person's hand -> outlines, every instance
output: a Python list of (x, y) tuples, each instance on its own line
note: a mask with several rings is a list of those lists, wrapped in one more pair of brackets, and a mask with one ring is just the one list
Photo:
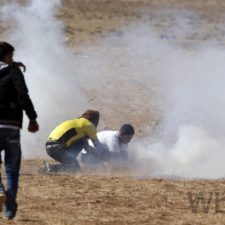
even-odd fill
[(36, 120), (31, 120), (29, 121), (28, 130), (29, 132), (34, 133), (38, 131), (39, 130), (39, 126)]
[(26, 66), (21, 62), (13, 62), (13, 66), (18, 67), (22, 67), (24, 73), (26, 70)]

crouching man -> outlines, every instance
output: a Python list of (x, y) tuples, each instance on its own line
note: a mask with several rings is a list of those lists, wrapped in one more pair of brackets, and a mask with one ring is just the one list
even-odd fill
[(46, 151), (48, 155), (59, 163), (50, 165), (47, 162), (38, 172), (42, 173), (75, 172), (81, 168), (76, 158), (83, 148), (89, 153), (91, 147), (88, 143), (87, 138), (89, 138), (96, 149), (90, 153), (98, 157), (99, 152), (103, 151), (102, 145), (99, 142), (97, 137), (96, 130), (99, 120), (99, 112), (92, 110), (88, 110), (78, 118), (65, 121), (58, 125), (50, 134), (48, 140), (46, 144)]
[[(133, 137), (135, 133), (135, 131), (132, 125), (128, 124), (124, 124), (120, 129), (119, 131), (102, 131), (97, 133), (97, 136), (99, 141), (103, 146), (106, 151), (103, 151), (101, 155), (97, 157), (94, 156), (91, 151), (88, 152), (83, 149), (81, 155), (81, 161), (85, 164), (89, 165), (90, 166), (95, 166), (102, 163), (103, 162), (108, 162), (109, 164), (113, 164), (115, 165), (128, 160), (129, 159), (128, 154), (128, 144), (131, 140)], [(91, 143), (88, 144), (92, 145)]]

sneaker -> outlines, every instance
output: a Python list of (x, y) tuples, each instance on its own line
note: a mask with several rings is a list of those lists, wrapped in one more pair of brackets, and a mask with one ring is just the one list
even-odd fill
[(48, 174), (52, 171), (51, 170), (49, 163), (45, 161), (41, 166), (38, 172), (38, 174)]
[(38, 174), (48, 174), (52, 175), (60, 173), (72, 173), (77, 172), (80, 168), (80, 166), (78, 162), (76, 162), (73, 164), (51, 164), (51, 166), (48, 162), (44, 162), (42, 166), (40, 168), (38, 172)]
[(17, 208), (18, 206), (16, 202), (12, 203), (10, 204), (12, 205), (3, 204), (3, 219), (7, 220), (11, 220), (16, 216)]
[(6, 196), (4, 192), (0, 192), (0, 212), (2, 212), (3, 204), (4, 204), (6, 200)]
[(7, 198), (4, 204), (3, 205), (3, 219), (8, 220), (12, 220), (16, 215), (17, 210), (18, 206), (15, 200), (11, 195), (6, 193), (7, 197)]

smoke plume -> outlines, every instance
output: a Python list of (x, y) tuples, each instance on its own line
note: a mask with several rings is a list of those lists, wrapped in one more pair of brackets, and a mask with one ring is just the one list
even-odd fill
[[(25, 127), (22, 138), (24, 155), (26, 157), (44, 156), (44, 144), (47, 139), (49, 132), (55, 127), (57, 123), (69, 118), (74, 118), (81, 114), (85, 107), (86, 99), (82, 90), (82, 86), (85, 81), (85, 71), (77, 70), (79, 63), (75, 58), (73, 51), (66, 46), (64, 38), (64, 27), (62, 23), (54, 17), (61, 3), (61, 0), (45, 1), (33, 0), (24, 5), (20, 5), (16, 3), (8, 3), (1, 7), (1, 19), (10, 23), (10, 30), (7, 40), (13, 44), (16, 49), (14, 59), (24, 62), (27, 66), (27, 70), (25, 76), (38, 116), (38, 121), (40, 124), (40, 132), (34, 135), (27, 132)], [(25, 126), (28, 125), (26, 121)]]
[[(45, 1), (34, 0), (23, 6), (13, 3), (3, 5), (1, 9), (1, 20), (12, 21), (10, 32), (8, 36), (9, 40), (16, 48), (16, 59), (22, 61), (27, 65), (28, 69), (25, 75), (30, 91), (31, 96), (38, 112), (41, 129), (38, 135), (23, 133), (24, 157), (44, 156), (44, 143), (49, 133), (57, 124), (65, 119), (77, 116), (88, 106), (87, 92), (92, 90), (95, 96), (107, 99), (107, 104), (122, 112), (124, 107), (133, 107), (131, 111), (139, 117), (143, 116), (145, 127), (140, 128), (144, 131), (141, 140), (136, 139), (130, 152), (136, 164), (134, 173), (143, 176), (167, 176), (217, 178), (224, 176), (225, 141), (225, 121), (224, 117), (225, 111), (224, 97), (225, 93), (224, 84), (225, 80), (224, 51), (211, 42), (196, 45), (192, 48), (185, 48), (180, 44), (191, 31), (198, 18), (195, 14), (188, 12), (176, 12), (177, 18), (175, 25), (167, 29), (174, 34), (170, 36), (158, 33), (153, 27), (149, 27), (142, 24), (132, 24), (128, 27), (121, 28), (124, 34), (117, 36), (112, 34), (88, 46), (81, 46), (86, 55), (76, 55), (65, 45), (64, 26), (55, 16), (61, 2), (57, 0)], [(153, 125), (141, 112), (158, 113), (160, 110), (160, 115), (152, 115), (161, 119), (154, 132), (150, 134), (145, 130)], [(174, 14), (172, 10), (166, 13)], [(108, 105), (102, 105), (103, 109)], [(153, 111), (156, 106), (158, 110)], [(93, 52), (93, 48), (98, 50)]]

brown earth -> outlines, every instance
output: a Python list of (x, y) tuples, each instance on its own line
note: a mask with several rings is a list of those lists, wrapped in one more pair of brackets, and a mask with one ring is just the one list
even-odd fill
[(155, 28), (161, 32), (165, 32), (167, 28), (175, 22), (176, 11), (174, 14), (165, 14), (165, 10), (173, 10), (181, 11), (188, 10), (197, 13), (200, 18), (197, 22), (195, 29), (186, 37), (185, 36), (186, 41), (191, 41), (204, 40), (212, 38), (218, 41), (224, 42), (225, 28), (219, 25), (224, 23), (224, 17), (225, 2), (221, 0), (214, 1), (212, 0), (200, 0), (196, 1), (192, 0), (142, 0), (118, 0), (114, 1), (110, 0), (63, 0), (63, 7), (58, 15), (64, 22), (66, 26), (66, 34), (69, 44), (73, 47), (75, 47), (81, 43), (93, 40), (100, 37), (109, 32), (120, 34), (122, 26), (127, 25), (133, 22), (141, 21), (155, 27)]
[[(141, 179), (120, 175), (96, 175), (84, 172), (74, 175), (65, 175), (53, 176), (38, 175), (37, 171), (40, 165), (40, 161), (23, 161), (23, 166), (18, 197), (19, 208), (18, 215), (14, 221), (7, 222), (0, 219), (0, 224), (8, 224), (31, 225), (38, 224), (42, 225), (57, 224), (62, 225), (85, 224), (139, 224), (224, 224), (224, 205), (222, 200), (219, 206), (216, 199), (220, 194), (220, 198), (224, 197), (224, 190), (225, 184), (224, 180), (193, 180)], [(89, 43), (103, 37), (109, 32), (119, 37), (123, 34), (123, 26), (128, 24), (132, 21), (146, 23), (154, 27), (159, 34), (181, 46), (186, 45), (196, 46), (200, 42), (211, 39), (220, 45), (224, 44), (225, 27), (223, 26), (225, 5), (224, 0), (197, 0), (154, 0), (64, 0), (58, 16), (65, 24), (65, 39), (75, 52), (80, 50), (80, 44)], [(186, 36), (179, 39), (173, 38), (167, 28), (175, 23), (173, 14), (164, 12), (169, 9), (181, 11), (188, 10), (197, 13), (200, 19), (196, 25), (194, 30)], [(204, 213), (200, 202), (198, 213), (192, 213), (187, 192), (195, 193), (203, 192), (207, 202), (210, 191), (213, 193), (212, 201), (209, 207), (209, 212)], [(148, 109), (146, 110), (129, 114), (129, 120), (133, 122), (136, 127), (140, 129), (143, 125), (141, 118), (145, 118), (154, 124), (160, 117), (160, 112), (156, 109)], [(95, 100), (94, 104), (98, 106), (105, 105), (103, 112), (103, 120), (105, 120), (104, 115), (111, 115), (112, 121), (109, 127), (118, 127), (122, 120), (128, 117), (127, 111), (121, 116), (121, 121), (117, 122), (115, 118), (120, 113), (107, 103), (108, 98), (100, 100)], [(143, 103), (141, 98), (139, 103), (134, 108), (128, 107), (130, 111), (140, 107)], [(0, 24), (1, 30), (3, 27), (3, 32), (7, 32), (7, 24)], [(115, 84), (111, 83), (108, 88), (115, 88)]]
[[(74, 175), (59, 175), (55, 176), (47, 175), (40, 175), (25, 172), (21, 177), (19, 196), (18, 201), (20, 207), (16, 219), (11, 222), (6, 222), (0, 219), (0, 223), (28, 225), (36, 224), (43, 225), (53, 224), (60, 225), (71, 225), (75, 224), (80, 225), (93, 224), (100, 225), (111, 224), (109, 225), (134, 224), (200, 224), (223, 224), (225, 206), (223, 200), (217, 201), (224, 197), (224, 190), (225, 184), (224, 180), (189, 180), (145, 179), (138, 179), (130, 177), (93, 175), (81, 173)], [(195, 202), (191, 208), (190, 198), (194, 200), (196, 193), (205, 197), (205, 208), (200, 201), (196, 211), (194, 207)], [(37, 161), (26, 161), (26, 166), (34, 168), (35, 163), (37, 166)], [(207, 200), (210, 203), (207, 209)], [(212, 192), (211, 202), (209, 197)]]

